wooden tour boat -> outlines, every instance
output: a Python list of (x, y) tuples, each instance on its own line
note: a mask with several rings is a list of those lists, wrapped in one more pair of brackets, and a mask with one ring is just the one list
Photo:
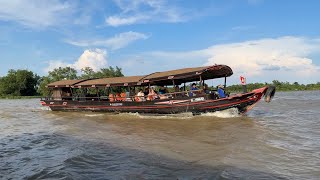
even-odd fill
[[(40, 103), (44, 106), (48, 106), (52, 111), (90, 111), (113, 112), (119, 113), (123, 112), (161, 114), (172, 114), (190, 112), (195, 115), (203, 113), (219, 111), (231, 108), (237, 108), (239, 113), (243, 114), (252, 108), (264, 95), (265, 102), (270, 102), (275, 93), (275, 86), (268, 86), (250, 91), (228, 96), (221, 98), (216, 90), (209, 90), (205, 88), (205, 81), (218, 78), (224, 78), (224, 91), (226, 88), (226, 79), (234, 73), (229, 66), (223, 65), (210, 66), (193, 68), (187, 68), (162, 72), (157, 72), (144, 76), (134, 76), (79, 80), (61, 80), (47, 85), (51, 93), (49, 97), (42, 98)], [(145, 96), (136, 95), (137, 90), (145, 88), (153, 89), (154, 86), (159, 87), (169, 86), (178, 87), (182, 87), (174, 92), (161, 94), (152, 93)], [(186, 83), (196, 82), (200, 89), (191, 91), (188, 87), (186, 89)]]

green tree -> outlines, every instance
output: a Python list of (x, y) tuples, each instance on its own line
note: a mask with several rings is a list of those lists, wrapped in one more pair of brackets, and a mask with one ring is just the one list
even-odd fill
[(91, 79), (96, 77), (96, 71), (95, 73), (91, 67), (86, 67), (81, 69), (82, 75), (81, 74), (80, 79)]
[(49, 76), (48, 74), (49, 79), (53, 81), (57, 81), (65, 79), (71, 80), (76, 79), (78, 79), (77, 74), (77, 70), (73, 69), (75, 68), (69, 67), (58, 67), (60, 68), (56, 68), (52, 71), (49, 71)]
[(110, 66), (109, 68), (105, 68), (99, 69), (101, 70), (97, 72), (95, 76), (96, 78), (100, 78), (115, 77), (120, 77), (125, 76), (122, 73), (122, 69), (117, 66), (115, 67), (117, 68), (114, 68)]
[(46, 86), (50, 83), (52, 82), (48, 76), (43, 76), (40, 80), (39, 86), (37, 90), (38, 93), (43, 96), (48, 96), (50, 92), (49, 91), (49, 90)]
[(1, 78), (0, 81), (0, 94), (4, 96), (4, 95), (23, 96), (31, 96), (36, 95), (38, 83), (40, 77), (32, 72), (33, 71), (23, 70), (14, 70), (12, 69), (8, 71), (7, 75)]

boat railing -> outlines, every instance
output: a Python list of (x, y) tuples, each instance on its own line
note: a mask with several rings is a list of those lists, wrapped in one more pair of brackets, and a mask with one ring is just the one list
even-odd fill
[(59, 96), (41, 97), (41, 100), (45, 100), (66, 101), (108, 101), (112, 102), (123, 101), (134, 101), (138, 102), (145, 101), (149, 101), (167, 99), (179, 98), (188, 97), (194, 97), (198, 96), (202, 94), (205, 94), (203, 89), (199, 89), (201, 90), (194, 90), (184, 91), (174, 92), (162, 94), (158, 94), (141, 96), (133, 95), (135, 96), (125, 96), (121, 97), (120, 95), (106, 96), (99, 96), (89, 97), (76, 95), (72, 96)]

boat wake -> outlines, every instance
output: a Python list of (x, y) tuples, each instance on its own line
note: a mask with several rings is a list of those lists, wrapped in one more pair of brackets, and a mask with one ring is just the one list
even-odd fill
[(239, 112), (237, 108), (230, 108), (232, 109), (222, 110), (224, 111), (210, 112), (201, 114), (200, 116), (210, 117), (210, 116), (214, 117), (225, 118), (229, 118), (240, 117), (240, 116)]
[(187, 113), (171, 114), (148, 114), (132, 113), (121, 113), (117, 115), (120, 116), (134, 116), (143, 119), (189, 119), (193, 118), (193, 117), (192, 113)]
[(35, 112), (48, 111), (53, 111), (49, 108), (51, 107), (42, 106), (40, 107), (33, 107), (31, 108), (31, 112)]
[[(122, 113), (116, 115), (118, 116), (134, 116), (143, 119), (191, 119), (198, 116), (195, 116), (190, 112), (186, 112), (188, 113), (170, 114), (149, 114), (131, 113)], [(228, 118), (241, 117), (239, 114), (238, 109), (234, 108), (230, 109), (228, 109), (226, 110), (208, 113), (203, 113), (199, 115), (201, 117), (209, 117)]]
[(86, 114), (83, 116), (90, 117), (98, 117), (106, 115), (104, 114)]

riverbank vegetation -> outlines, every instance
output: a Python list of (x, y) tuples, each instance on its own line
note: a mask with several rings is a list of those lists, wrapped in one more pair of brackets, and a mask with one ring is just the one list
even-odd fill
[[(300, 84), (297, 82), (292, 83), (286, 82), (281, 82), (277, 80), (273, 80), (272, 83), (253, 83), (247, 84), (247, 90), (249, 91), (253, 91), (251, 90), (255, 89), (270, 85), (274, 85), (275, 86), (277, 91), (297, 91), (320, 90), (320, 82), (313, 84)], [(227, 87), (227, 91), (234, 92), (240, 92), (244, 91), (241, 89), (243, 89), (242, 85), (232, 85)]]
[[(65, 79), (89, 79), (96, 78), (119, 77), (124, 76), (121, 68), (117, 67), (104, 68), (96, 71), (89, 67), (82, 69), (80, 75), (74, 68), (68, 67), (60, 67), (53, 70), (49, 72), (47, 76), (40, 77), (40, 76), (31, 71), (18, 69), (19, 70), (9, 70), (6, 76), (0, 77), (0, 98), (8, 98), (12, 99), (17, 98), (30, 98), (35, 97), (46, 96), (50, 93), (46, 87), (49, 83)], [(247, 84), (248, 91), (266, 86), (267, 85), (272, 85), (276, 86), (277, 91), (293, 91), (316, 90), (320, 90), (320, 82), (313, 84), (300, 84), (297, 82), (292, 83), (286, 82), (282, 82), (275, 80), (270, 83), (253, 83)], [(232, 85), (227, 87), (227, 92), (242, 92), (242, 85)]]

